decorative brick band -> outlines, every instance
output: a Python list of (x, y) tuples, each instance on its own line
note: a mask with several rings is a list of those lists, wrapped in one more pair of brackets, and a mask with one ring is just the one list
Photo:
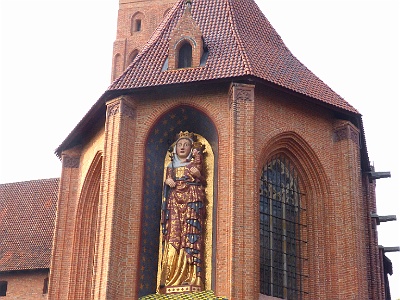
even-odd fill
[(355, 144), (359, 145), (359, 134), (358, 130), (348, 123), (335, 129), (334, 134), (334, 142), (338, 142), (342, 140), (352, 140)]
[(75, 157), (63, 156), (62, 160), (62, 164), (63, 168), (79, 168), (80, 162), (80, 157)]

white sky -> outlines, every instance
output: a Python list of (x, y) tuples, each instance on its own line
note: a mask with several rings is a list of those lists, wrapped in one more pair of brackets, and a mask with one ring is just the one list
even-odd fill
[[(118, 0), (0, 0), (1, 17), (0, 154), (0, 183), (59, 177), (61, 173), (61, 164), (53, 152), (107, 88), (110, 83), (111, 73), (112, 47), (116, 34)], [(400, 246), (400, 168), (399, 150), (400, 126), (399, 120), (400, 80), (399, 74), (400, 56), (399, 42), (400, 38), (400, 8), (397, 0), (256, 0), (259, 6), (295, 56), (321, 79), (357, 109), (363, 116), (369, 156), (377, 171), (391, 171), (392, 178), (377, 180), (377, 199), (378, 213), (382, 215), (397, 215), (399, 221), (380, 224), (379, 229), (379, 244), (386, 246)], [(394, 275), (389, 278), (391, 283), (392, 299), (400, 299), (400, 252), (386, 254), (393, 261)]]

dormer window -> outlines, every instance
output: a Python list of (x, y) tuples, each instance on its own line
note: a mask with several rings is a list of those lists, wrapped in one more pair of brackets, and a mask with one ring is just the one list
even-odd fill
[(206, 57), (202, 57), (206, 48), (203, 39), (203, 35), (199, 27), (191, 14), (192, 2), (191, 0), (186, 0), (185, 11), (172, 31), (170, 36), (168, 60), (168, 70), (192, 68), (197, 68), (205, 65)]
[(180, 48), (179, 50), (178, 63), (178, 68), (188, 68), (192, 67), (192, 47), (190, 43), (188, 42), (184, 42)]

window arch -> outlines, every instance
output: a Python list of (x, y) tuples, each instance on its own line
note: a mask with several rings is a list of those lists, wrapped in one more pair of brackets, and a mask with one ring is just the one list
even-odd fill
[(192, 67), (192, 46), (189, 42), (185, 41), (186, 42), (183, 42), (179, 50), (178, 57), (178, 68), (188, 68)]
[(134, 14), (131, 19), (131, 35), (135, 33), (135, 32), (139, 32), (143, 30), (143, 21), (144, 17), (143, 13), (139, 12), (138, 12)]
[(82, 188), (77, 209), (77, 214), (75, 226), (73, 250), (72, 257), (72, 272), (71, 279), (75, 284), (70, 285), (69, 295), (82, 295), (82, 299), (90, 299), (91, 295), (93, 282), (95, 274), (95, 250), (99, 202), (100, 196), (100, 191), (102, 164), (103, 159), (102, 152), (98, 151), (95, 155), (86, 175)]
[(295, 168), (288, 158), (282, 155), (276, 155), (264, 166), (260, 181), (260, 292), (263, 294), (284, 299), (302, 299), (303, 293), (302, 285), (304, 278), (302, 271), (303, 261), (302, 254), (302, 250), (305, 246), (305, 241), (301, 234), (304, 230), (302, 222), (302, 215), (305, 211), (301, 204), (301, 195), (299, 183)]

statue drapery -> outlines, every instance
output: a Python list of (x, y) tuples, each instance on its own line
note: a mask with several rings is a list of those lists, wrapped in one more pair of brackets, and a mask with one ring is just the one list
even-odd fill
[(160, 256), (161, 260), (159, 270), (159, 293), (167, 292), (168, 287), (185, 286), (191, 286), (198, 290), (203, 290), (205, 273), (204, 268), (205, 237), (206, 197), (205, 189), (206, 183), (203, 156), (204, 145), (197, 141), (196, 134), (181, 131), (171, 149), (171, 160), (166, 169), (162, 206), (161, 229), (162, 244)]

